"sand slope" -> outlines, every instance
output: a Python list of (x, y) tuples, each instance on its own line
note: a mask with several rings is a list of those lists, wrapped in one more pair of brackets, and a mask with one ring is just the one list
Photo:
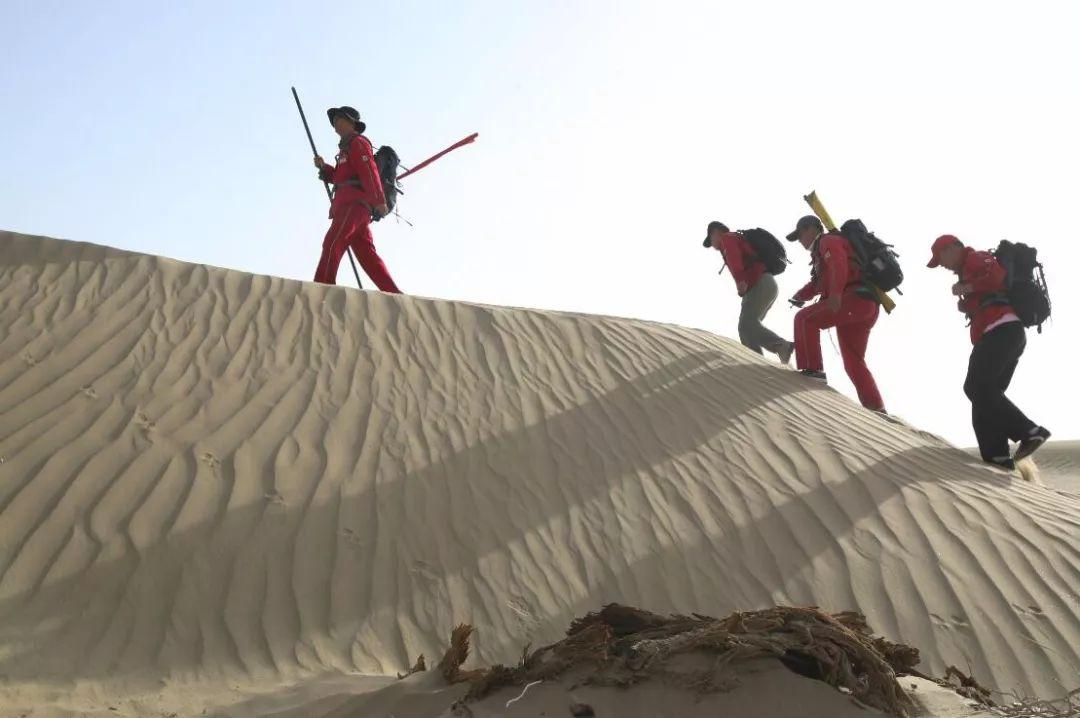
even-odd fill
[[(821, 682), (803, 678), (769, 661), (746, 665), (739, 670), (739, 686), (735, 691), (700, 694), (653, 680), (625, 689), (574, 685), (577, 675), (522, 688), (504, 689), (480, 701), (467, 703), (469, 712), (445, 709), (463, 691), (442, 686), (431, 675), (414, 676), (394, 685), (353, 697), (341, 695), (276, 711), (269, 700), (255, 700), (234, 708), (235, 715), (280, 718), (392, 718), (397, 715), (423, 718), (571, 718), (574, 706), (589, 706), (596, 718), (716, 718), (721, 715), (754, 718), (882, 718), (882, 713), (864, 706)], [(995, 714), (930, 681), (908, 677), (901, 682), (918, 709), (937, 718), (991, 718)], [(287, 703), (277, 699), (277, 708)]]
[(957, 448), (864, 411), (843, 397), (706, 332), (639, 321), (517, 310), (366, 293), (217, 269), (75, 243), (0, 232), (0, 701), (10, 713), (40, 702), (105, 715), (199, 714), (349, 672), (392, 676), (422, 653), (438, 656), (454, 623), (474, 623), (478, 661), (513, 662), (524, 643), (553, 640), (576, 617), (614, 600), (658, 611), (724, 613), (782, 603), (862, 610), (880, 634), (921, 647), (928, 672), (954, 662), (993, 684), (1054, 696), (1080, 684), (1080, 499), (987, 470)]
[(1035, 456), (1042, 480), (1048, 485), (1070, 493), (1080, 495), (1080, 441), (1051, 441), (1041, 448)]

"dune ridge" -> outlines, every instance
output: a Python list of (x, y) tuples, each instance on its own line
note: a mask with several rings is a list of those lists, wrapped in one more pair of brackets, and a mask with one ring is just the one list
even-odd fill
[(1080, 441), (1052, 441), (1039, 450), (1037, 457), (1040, 476), (1045, 483), (1064, 492), (1080, 495)]
[(392, 677), (423, 653), (437, 656), (457, 622), (476, 625), (475, 654), (479, 663), (513, 663), (526, 642), (551, 642), (575, 618), (614, 600), (657, 612), (719, 614), (783, 604), (862, 611), (877, 634), (919, 647), (928, 673), (956, 663), (1001, 689), (1056, 697), (1080, 683), (1080, 497), (1012, 479), (932, 436), (882, 419), (833, 392), (707, 332), (637, 320), (493, 307), (318, 286), (54, 239), (0, 232), (0, 697), (13, 714), (30, 700), (65, 710), (176, 711), (219, 710), (291, 686), (350, 673)]

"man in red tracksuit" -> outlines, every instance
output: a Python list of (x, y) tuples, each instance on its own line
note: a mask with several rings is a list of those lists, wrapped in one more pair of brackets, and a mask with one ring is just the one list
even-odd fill
[[(1026, 344), (1024, 325), (1009, 302), (1007, 290), (1007, 272), (992, 253), (965, 247), (954, 235), (942, 235), (934, 243), (928, 268), (943, 266), (959, 275), (952, 289), (953, 295), (959, 297), (958, 307), (970, 320), (970, 335), (973, 346), (964, 389), (972, 404), (972, 422), (983, 461), (1008, 469), (1015, 469), (1015, 461), (1034, 453), (1050, 436), (1050, 432), (1030, 420), (1005, 395)], [(1009, 439), (1019, 443), (1016, 455), (1009, 457)]]
[(373, 216), (383, 216), (389, 212), (370, 142), (362, 134), (367, 127), (355, 109), (345, 106), (329, 109), (326, 114), (341, 139), (335, 165), (330, 167), (321, 157), (314, 157), (321, 181), (334, 183), (334, 190), (330, 213), (332, 221), (324, 240), (322, 252), (313, 281), (334, 285), (340, 261), (347, 248), (352, 247), (363, 269), (381, 291), (401, 293), (375, 249), (370, 227)]
[(825, 382), (820, 341), (821, 330), (835, 327), (846, 372), (855, 386), (861, 403), (866, 408), (885, 414), (885, 406), (875, 381), (865, 361), (869, 335), (879, 316), (879, 305), (870, 289), (866, 287), (849, 241), (838, 233), (825, 233), (820, 220), (814, 216), (805, 216), (799, 220), (795, 230), (786, 237), (790, 241), (798, 241), (811, 252), (813, 264), (811, 281), (796, 293), (790, 303), (800, 307), (814, 297), (820, 295), (820, 301), (801, 309), (795, 316), (794, 337), (797, 367), (806, 376)]
[(714, 221), (707, 226), (707, 235), (703, 243), (705, 247), (719, 250), (735, 281), (738, 294), (742, 298), (738, 330), (741, 343), (758, 354), (762, 354), (764, 349), (776, 354), (783, 364), (788, 364), (795, 346), (765, 327), (762, 322), (778, 296), (778, 287), (774, 275), (767, 271), (765, 264), (755, 255), (755, 251), (748, 239), (738, 232), (731, 232), (722, 222)]

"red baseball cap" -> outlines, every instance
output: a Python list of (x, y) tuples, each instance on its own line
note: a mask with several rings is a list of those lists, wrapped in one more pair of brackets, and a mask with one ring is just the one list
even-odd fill
[(960, 240), (953, 235), (946, 234), (939, 237), (935, 240), (932, 246), (932, 257), (926, 267), (933, 268), (940, 266), (940, 256), (942, 251), (946, 248), (952, 245), (961, 244)]

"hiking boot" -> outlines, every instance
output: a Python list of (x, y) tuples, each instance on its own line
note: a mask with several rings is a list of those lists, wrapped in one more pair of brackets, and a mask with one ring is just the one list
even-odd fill
[(1049, 431), (1043, 427), (1039, 426), (1031, 430), (1029, 436), (1021, 440), (1017, 449), (1013, 457), (1013, 461), (1019, 461), (1031, 455), (1037, 450), (1049, 439), (1051, 435)]
[(825, 383), (827, 382), (827, 378), (825, 372), (817, 370), (804, 369), (799, 371), (805, 377)]
[(787, 342), (775, 351), (782, 365), (788, 365), (795, 349), (795, 343)]
[(1013, 458), (1007, 457), (996, 457), (986, 460), (991, 465), (1010, 471), (1014, 471), (1016, 467)]

